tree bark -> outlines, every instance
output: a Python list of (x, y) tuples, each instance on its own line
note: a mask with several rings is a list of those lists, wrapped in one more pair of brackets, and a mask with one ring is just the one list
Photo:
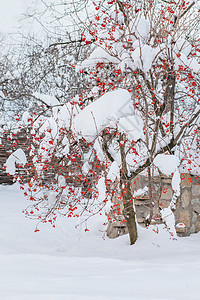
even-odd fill
[(136, 241), (138, 236), (137, 234), (136, 215), (133, 206), (132, 195), (130, 186), (130, 182), (128, 182), (126, 186), (126, 193), (123, 197), (124, 207), (123, 214), (125, 218), (129, 234), (130, 241), (130, 245), (134, 244)]
[(133, 206), (132, 194), (131, 187), (131, 180), (128, 174), (126, 159), (125, 148), (125, 136), (124, 134), (120, 134), (119, 139), (120, 151), (122, 164), (122, 168), (120, 171), (120, 188), (123, 201), (124, 208), (123, 210), (123, 214), (125, 218), (129, 234), (130, 242), (131, 245), (135, 243), (137, 239), (137, 234), (136, 215)]

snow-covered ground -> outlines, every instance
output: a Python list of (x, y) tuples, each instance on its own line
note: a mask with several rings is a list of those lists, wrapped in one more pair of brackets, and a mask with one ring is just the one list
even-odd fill
[(154, 233), (151, 229), (139, 229), (139, 238), (135, 246), (128, 246), (128, 235), (114, 240), (103, 239), (103, 230), (101, 217), (91, 220), (89, 224), (89, 232), (74, 229), (74, 224), (63, 218), (59, 219), (55, 229), (47, 225), (41, 226), (39, 232), (34, 232), (35, 222), (25, 218), (21, 212), (28, 204), (18, 186), (13, 186), (0, 186), (0, 300), (8, 300), (94, 300), (128, 300), (172, 300), (176, 299), (187, 300), (200, 299), (200, 289), (199, 285), (200, 277), (200, 234), (193, 235), (188, 238), (183, 238), (176, 241), (170, 240), (168, 232), (161, 230), (159, 234)]

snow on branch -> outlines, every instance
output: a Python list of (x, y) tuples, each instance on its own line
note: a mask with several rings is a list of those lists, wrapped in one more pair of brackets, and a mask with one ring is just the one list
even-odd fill
[(120, 118), (136, 114), (133, 107), (130, 93), (124, 89), (119, 89), (114, 91), (108, 92), (101, 97), (97, 100), (86, 107), (74, 118), (73, 127), (75, 132), (79, 134), (82, 138), (83, 137), (89, 142), (93, 141), (96, 138), (97, 134), (101, 132), (105, 127), (110, 126), (116, 126)]

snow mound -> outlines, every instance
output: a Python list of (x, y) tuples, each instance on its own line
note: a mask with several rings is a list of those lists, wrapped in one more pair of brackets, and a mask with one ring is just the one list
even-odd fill
[(110, 169), (107, 175), (107, 179), (110, 179), (113, 183), (116, 179), (117, 177), (119, 180), (120, 176), (120, 170), (117, 162), (115, 160), (111, 165)]
[(79, 65), (77, 65), (76, 70), (78, 71), (84, 68), (93, 67), (98, 63), (100, 62), (103, 63), (110, 63), (110, 62), (115, 64), (119, 64), (120, 60), (116, 57), (109, 54), (107, 50), (106, 50), (101, 47), (97, 47), (86, 60), (85, 60)]
[(16, 171), (16, 164), (20, 164), (20, 165), (24, 166), (27, 162), (26, 156), (23, 150), (19, 148), (9, 156), (5, 164), (6, 168), (6, 172), (11, 175), (14, 175)]
[(143, 122), (142, 120), (139, 116), (135, 115), (131, 115), (133, 116), (123, 117), (120, 119), (118, 124), (119, 132), (125, 132), (128, 136), (129, 139), (132, 140), (136, 141), (141, 138), (142, 139), (144, 139), (143, 128)]
[(89, 142), (93, 141), (100, 132), (106, 127), (111, 124), (111, 120), (113, 125), (115, 125), (121, 117), (125, 117), (134, 114), (134, 110), (132, 106), (131, 95), (127, 90), (123, 89), (120, 89), (106, 93), (97, 100), (86, 107), (74, 118), (73, 127), (74, 131), (84, 138)]
[(175, 172), (178, 167), (180, 163), (178, 156), (172, 155), (159, 154), (159, 156), (158, 154), (154, 160), (154, 163), (157, 168), (164, 174), (167, 176), (169, 176), (173, 173), (175, 173)]

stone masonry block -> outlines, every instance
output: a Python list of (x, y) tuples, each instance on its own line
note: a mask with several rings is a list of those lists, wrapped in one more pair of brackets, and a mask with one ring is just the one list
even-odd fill
[(178, 223), (182, 223), (188, 228), (190, 228), (191, 222), (191, 216), (189, 211), (183, 211), (179, 212), (179, 213), (177, 217), (178, 221)]
[(184, 189), (181, 195), (181, 199), (182, 207), (185, 208), (189, 206), (191, 199), (191, 194), (189, 190), (188, 189)]
[(168, 185), (164, 185), (163, 188), (161, 196), (161, 199), (171, 200), (172, 199), (173, 191), (172, 193), (172, 188)]
[(198, 204), (196, 205), (200, 205), (200, 198), (195, 198), (191, 200), (191, 202), (192, 206)]
[(200, 185), (193, 185), (192, 188), (192, 195), (195, 197), (200, 197)]
[(186, 173), (182, 175), (181, 178), (181, 188), (188, 187), (186, 188), (190, 188), (192, 184), (192, 182), (191, 175)]
[(192, 208), (193, 208), (193, 209), (196, 213), (200, 214), (200, 204), (194, 204)]

